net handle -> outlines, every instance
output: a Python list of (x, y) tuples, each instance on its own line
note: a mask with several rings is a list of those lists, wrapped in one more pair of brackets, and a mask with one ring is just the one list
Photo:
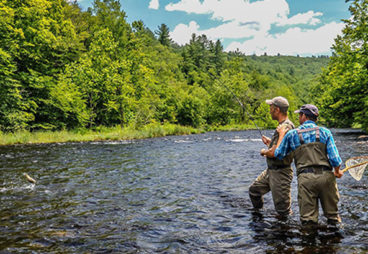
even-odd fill
[(342, 170), (342, 172), (345, 172), (350, 169), (356, 167), (363, 165), (368, 163), (368, 161), (364, 161), (366, 162), (359, 163), (355, 165), (353, 165)]

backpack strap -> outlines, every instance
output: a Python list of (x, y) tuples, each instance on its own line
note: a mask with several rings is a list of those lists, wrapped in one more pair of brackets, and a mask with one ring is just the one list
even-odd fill
[(316, 142), (320, 142), (320, 131), (318, 127), (316, 130)]
[(319, 142), (320, 140), (320, 133), (318, 125), (317, 127), (304, 129), (298, 129), (297, 131), (300, 141), (301, 144), (304, 144), (304, 139), (302, 135), (302, 133), (313, 131), (316, 131), (316, 141)]

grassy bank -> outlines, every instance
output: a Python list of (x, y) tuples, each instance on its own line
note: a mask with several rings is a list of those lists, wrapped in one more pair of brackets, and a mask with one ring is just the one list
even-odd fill
[(201, 133), (205, 131), (203, 129), (199, 129), (171, 124), (150, 124), (136, 130), (134, 127), (129, 127), (121, 128), (120, 126), (112, 127), (100, 127), (93, 129), (62, 130), (60, 131), (37, 131), (33, 132), (25, 131), (20, 131), (12, 133), (0, 133), (0, 145), (25, 144), (48, 143), (71, 142), (104, 141), (102, 140), (126, 140), (150, 138), (172, 135), (183, 135)]

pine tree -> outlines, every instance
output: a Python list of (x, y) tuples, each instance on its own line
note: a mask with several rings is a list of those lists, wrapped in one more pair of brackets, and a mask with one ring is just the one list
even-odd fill
[(169, 29), (167, 25), (165, 24), (161, 24), (155, 32), (155, 33), (158, 37), (158, 41), (163, 45), (166, 46), (170, 46), (171, 42), (170, 36), (169, 33)]

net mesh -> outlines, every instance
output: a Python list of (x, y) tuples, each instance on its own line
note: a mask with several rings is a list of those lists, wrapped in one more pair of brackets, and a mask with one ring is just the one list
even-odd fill
[[(347, 160), (345, 164), (346, 164), (346, 167), (353, 167), (349, 169), (348, 170), (350, 174), (355, 180), (359, 181), (362, 177), (364, 173), (365, 169), (368, 165), (368, 156), (362, 156), (358, 157), (354, 157)], [(363, 165), (358, 165), (361, 164)]]

